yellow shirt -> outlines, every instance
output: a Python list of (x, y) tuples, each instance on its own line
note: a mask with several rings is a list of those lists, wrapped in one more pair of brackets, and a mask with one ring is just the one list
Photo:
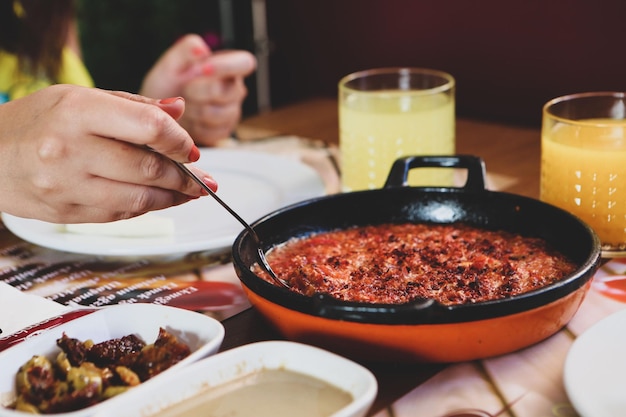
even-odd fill
[[(48, 86), (54, 84), (51, 80), (46, 77), (38, 78), (19, 72), (17, 57), (13, 54), (0, 50), (0, 104), (12, 100), (19, 98)], [(90, 87), (94, 87), (94, 82), (84, 64), (78, 56), (70, 48), (64, 48), (63, 52), (61, 70), (60, 70), (58, 83), (79, 85)]]

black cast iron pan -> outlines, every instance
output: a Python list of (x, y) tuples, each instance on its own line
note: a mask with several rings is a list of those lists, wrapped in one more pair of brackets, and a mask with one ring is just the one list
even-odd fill
[[(479, 157), (465, 155), (450, 156), (413, 156), (399, 159), (394, 163), (385, 186), (381, 189), (337, 194), (304, 201), (275, 211), (251, 224), (263, 240), (266, 250), (291, 238), (318, 232), (371, 224), (416, 222), (441, 223), (462, 222), (487, 229), (507, 231), (544, 239), (579, 265), (573, 274), (556, 283), (541, 289), (511, 298), (465, 305), (444, 306), (432, 300), (418, 300), (409, 304), (391, 305), (343, 302), (322, 294), (307, 297), (266, 282), (251, 272), (250, 267), (257, 262), (257, 251), (254, 241), (245, 230), (236, 239), (233, 246), (233, 258), (236, 271), (243, 284), (260, 296), (295, 311), (326, 318), (365, 323), (400, 324), (451, 323), (487, 319), (516, 313), (544, 305), (576, 291), (591, 279), (600, 261), (600, 242), (594, 231), (577, 217), (561, 209), (535, 199), (509, 193), (489, 191), (485, 186), (485, 165)], [(407, 185), (408, 171), (420, 167), (467, 169), (467, 182), (461, 187), (411, 187)]]

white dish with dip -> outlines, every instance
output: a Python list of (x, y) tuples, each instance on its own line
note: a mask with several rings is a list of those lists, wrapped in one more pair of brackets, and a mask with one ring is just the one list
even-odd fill
[[(150, 345), (155, 341), (161, 327), (189, 346), (191, 354), (181, 361), (145, 382), (120, 395), (120, 399), (151, 381), (156, 381), (162, 378), (166, 380), (169, 373), (186, 366), (216, 352), (220, 347), (224, 337), (224, 327), (219, 321), (204, 314), (167, 306), (143, 303), (114, 305), (99, 309), (77, 318), (65, 321), (62, 316), (51, 318), (47, 321), (9, 336), (14, 339), (12, 343), (1, 343), (5, 348), (0, 355), (0, 417), (14, 417), (32, 415), (7, 408), (15, 401), (15, 378), (19, 368), (35, 355), (43, 355), (53, 360), (60, 351), (55, 341), (65, 333), (69, 337), (85, 341), (90, 338), (96, 343), (134, 334)], [(89, 407), (70, 412), (52, 414), (58, 417), (80, 417), (91, 416), (102, 407), (105, 407), (118, 396)], [(67, 312), (65, 317), (73, 317), (75, 312)], [(80, 312), (89, 310), (74, 310)]]
[[(97, 416), (165, 416), (202, 415), (206, 417), (220, 416), (225, 414), (211, 414), (207, 411), (196, 408), (225, 392), (236, 392), (239, 405), (245, 410), (252, 406), (256, 417), (266, 416), (262, 413), (267, 409), (271, 416), (277, 417), (297, 415), (301, 417), (308, 416), (305, 412), (312, 411), (312, 415), (330, 417), (363, 417), (371, 406), (377, 393), (377, 382), (373, 374), (363, 366), (335, 354), (316, 347), (288, 341), (269, 341), (255, 343), (225, 351), (202, 360), (165, 378), (149, 381), (126, 395), (111, 400), (106, 408), (101, 409)], [(314, 388), (305, 390), (306, 394), (298, 393), (299, 377), (311, 378), (316, 383), (350, 394), (347, 403), (329, 414), (320, 414), (315, 410), (311, 410), (311, 404), (322, 405), (327, 397)], [(273, 392), (265, 391), (262, 395), (263, 401), (258, 400), (259, 391), (249, 390), (244, 393), (241, 388), (255, 378), (252, 376), (277, 370), (290, 372), (299, 376), (291, 383), (293, 390), (282, 385), (279, 391)], [(251, 414), (227, 414), (234, 416), (243, 416)], [(295, 415), (292, 406), (298, 408)], [(257, 388), (263, 384), (258, 382)]]

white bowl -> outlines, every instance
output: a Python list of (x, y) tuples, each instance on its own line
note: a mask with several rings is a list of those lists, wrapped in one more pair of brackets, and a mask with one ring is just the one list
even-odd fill
[(196, 363), (192, 366), (171, 374), (158, 380), (150, 380), (125, 395), (110, 400), (106, 407), (99, 410), (98, 416), (134, 417), (155, 415), (166, 408), (219, 386), (235, 379), (261, 370), (282, 369), (307, 375), (318, 379), (350, 393), (354, 400), (331, 416), (333, 417), (363, 417), (370, 408), (377, 394), (377, 382), (373, 374), (362, 366), (338, 355), (316, 347), (289, 341), (268, 341), (246, 345), (219, 353)]
[[(68, 337), (82, 340), (91, 339), (96, 343), (133, 334), (137, 335), (147, 343), (153, 343), (158, 336), (159, 328), (163, 328), (189, 346), (192, 354), (152, 379), (157, 380), (166, 376), (173, 371), (214, 353), (219, 349), (224, 337), (224, 327), (220, 322), (206, 315), (178, 308), (145, 303), (138, 304), (123, 304), (109, 306), (62, 324), (32, 334), (24, 340), (0, 353), (0, 417), (8, 417), (25, 416), (30, 414), (5, 408), (15, 399), (15, 376), (20, 366), (27, 362), (33, 355), (42, 355), (52, 358), (60, 351), (55, 342), (65, 332)], [(108, 400), (84, 409), (66, 413), (58, 413), (53, 415), (67, 417), (80, 417), (93, 415), (97, 410), (111, 400)], [(138, 387), (119, 396), (122, 398)]]

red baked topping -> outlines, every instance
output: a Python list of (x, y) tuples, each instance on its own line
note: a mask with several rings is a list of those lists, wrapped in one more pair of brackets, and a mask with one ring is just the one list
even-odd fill
[[(445, 305), (480, 302), (510, 297), (543, 287), (561, 279), (574, 271), (577, 266), (561, 254), (550, 248), (544, 240), (500, 231), (492, 231), (461, 224), (386, 224), (382, 225), (358, 227), (317, 234), (302, 238), (294, 238), (268, 252), (269, 263), (278, 275), (288, 280), (293, 290), (309, 296), (315, 293), (327, 293), (340, 300), (392, 304), (405, 303), (418, 298), (432, 298)], [(270, 282), (273, 282), (256, 267), (255, 272)]]

